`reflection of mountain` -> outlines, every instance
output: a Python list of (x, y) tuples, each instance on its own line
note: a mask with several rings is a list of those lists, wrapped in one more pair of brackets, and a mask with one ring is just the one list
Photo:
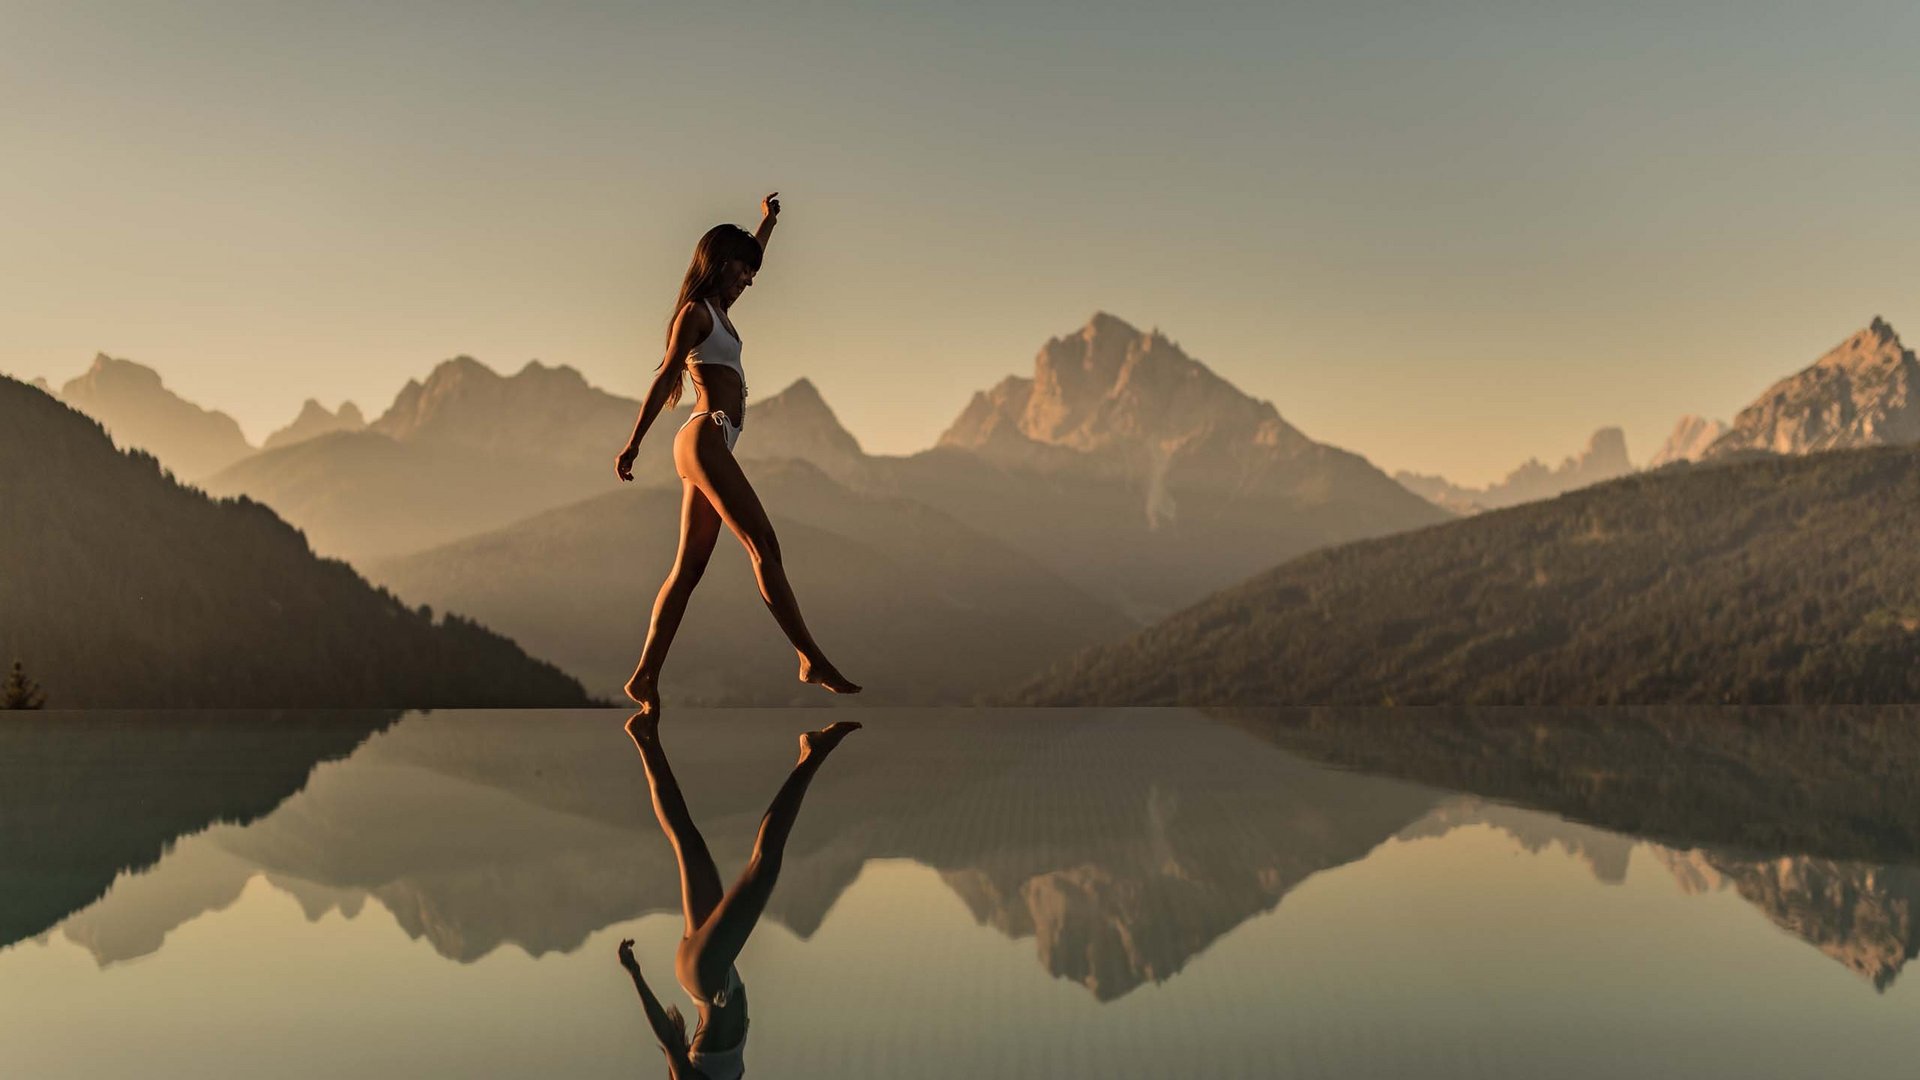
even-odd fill
[[(249, 823), (301, 788), (316, 763), (345, 755), (368, 736), (391, 721), (394, 713), (300, 713), (231, 711), (202, 713), (171, 711), (150, 714), (50, 713), (0, 723), (0, 946), (35, 935), (102, 895), (119, 876), (116, 890), (139, 887), (156, 861), (171, 869), (175, 841), (217, 822)], [(196, 890), (190, 899), (169, 901), (155, 894), (135, 903), (153, 918), (168, 908), (182, 919), (226, 903)], [(103, 955), (150, 952), (146, 937), (119, 938), (105, 927), (85, 930)]]
[(1884, 991), (1908, 961), (1920, 956), (1920, 867), (1896, 867), (1804, 857), (1756, 859), (1699, 850), (1684, 852), (1655, 848), (1683, 886), (1691, 891), (1730, 886), (1783, 929), (1807, 941)]
[[(1196, 715), (916, 712), (893, 721), (880, 712), (810, 793), (769, 916), (809, 936), (869, 859), (908, 858), (937, 870), (979, 921), (1013, 936), (1032, 936), (1042, 965), (1106, 1001), (1173, 975), (1239, 924), (1274, 907), (1313, 874), (1359, 860), (1388, 839), (1416, 840), (1471, 825), (1502, 829), (1526, 851), (1564, 850), (1605, 882), (1623, 881), (1633, 838), (1615, 830), (1632, 821), (1665, 845), (1655, 851), (1688, 888), (1728, 882), (1779, 925), (1884, 986), (1914, 952), (1915, 851), (1906, 788), (1920, 732), (1896, 718), (1618, 714), (1500, 717), (1326, 711), (1213, 724)], [(310, 918), (375, 901), (444, 956), (470, 961), (509, 943), (534, 954), (575, 949), (594, 930), (646, 913), (677, 911), (677, 877), (616, 714), (438, 715), (412, 718), (368, 740), (351, 758), (319, 767), (305, 789), (262, 819), (185, 838), (147, 874), (127, 879), (61, 928), (105, 962), (153, 950), (173, 926), (230, 902), (247, 880), (260, 875), (297, 898)], [(668, 739), (676, 770), (724, 875), (742, 863), (763, 806), (789, 766), (795, 720), (789, 713), (684, 713)], [(1292, 752), (1404, 776), (1403, 780), (1325, 769)], [(1441, 794), (1432, 780), (1522, 805)]]
[[(1267, 909), (1311, 873), (1357, 859), (1428, 810), (1435, 796), (1418, 787), (1308, 768), (1240, 733), (1189, 718), (1090, 723), (1050, 717), (917, 714), (899, 726), (875, 725), (835, 761), (811, 794), (769, 913), (803, 935), (813, 932), (868, 859), (906, 857), (938, 869), (981, 920), (1016, 936), (1032, 935), (1046, 967), (1108, 998), (1171, 975), (1225, 932)], [(414, 718), (372, 739), (350, 759), (317, 769), (306, 789), (264, 819), (187, 838), (149, 874), (120, 882), (104, 901), (72, 917), (62, 930), (106, 962), (151, 952), (172, 927), (230, 902), (250, 875), (261, 874), (299, 898), (310, 918), (374, 899), (445, 956), (470, 961), (508, 943), (532, 953), (574, 949), (593, 930), (645, 913), (678, 910), (677, 874), (648, 806), (643, 777), (612, 716), (539, 716), (537, 739), (524, 718), (438, 715)], [(743, 863), (760, 813), (789, 764), (795, 721), (782, 715), (705, 713), (695, 735), (669, 737), (675, 766), (724, 875)], [(1158, 752), (1175, 736), (1182, 742), (1177, 758)]]
[[(1657, 841), (1652, 849), (1690, 892), (1730, 884), (1771, 919), (1885, 989), (1906, 961), (1920, 954), (1920, 802), (1911, 797), (1909, 779), (1920, 767), (1920, 711), (1880, 709), (1799, 710), (1668, 709), (1510, 712), (1503, 710), (1279, 710), (1234, 712), (1232, 723), (1312, 759), (1483, 795)], [(1476, 806), (1441, 810), (1505, 828), (1529, 848), (1546, 840), (1511, 819), (1522, 811)], [(1586, 848), (1597, 876), (1609, 881), (1615, 856), (1561, 824), (1550, 837), (1573, 853)]]

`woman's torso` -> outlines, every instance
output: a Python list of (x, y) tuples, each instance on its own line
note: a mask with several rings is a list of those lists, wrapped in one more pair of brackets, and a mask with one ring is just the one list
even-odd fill
[(742, 342), (720, 309), (709, 301), (703, 301), (712, 321), (712, 329), (688, 354), (688, 366), (697, 395), (696, 411), (724, 411), (737, 425), (742, 422), (745, 410), (746, 386), (741, 356)]

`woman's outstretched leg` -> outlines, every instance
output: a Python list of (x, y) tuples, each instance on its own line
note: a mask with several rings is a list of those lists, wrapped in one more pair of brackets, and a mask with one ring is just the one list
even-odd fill
[(723, 888), (715, 865), (702, 837), (693, 821), (658, 738), (658, 709), (649, 714), (637, 713), (628, 720), (626, 729), (639, 751), (648, 780), (656, 816), (676, 855), (681, 877), (683, 908), (686, 920), (686, 935), (691, 935), (710, 918), (723, 898)]
[(861, 690), (834, 667), (809, 632), (784, 571), (778, 540), (757, 496), (717, 429), (709, 431), (707, 425), (701, 425), (688, 448), (676, 443), (676, 463), (700, 490), (748, 551), (764, 602), (799, 655), (799, 680), (817, 684), (835, 693), (857, 693)]
[(739, 954), (763, 912), (780, 871), (786, 844), (812, 776), (844, 737), (862, 726), (856, 722), (840, 722), (801, 735), (799, 760), (764, 814), (749, 865), (689, 944), (701, 983), (705, 986), (724, 986), (727, 972)]
[(676, 559), (656, 599), (645, 644), (638, 664), (626, 687), (626, 694), (638, 704), (643, 714), (656, 714), (659, 705), (657, 684), (660, 670), (685, 612), (690, 595), (706, 569), (723, 521), (697, 484), (684, 480), (679, 544)]

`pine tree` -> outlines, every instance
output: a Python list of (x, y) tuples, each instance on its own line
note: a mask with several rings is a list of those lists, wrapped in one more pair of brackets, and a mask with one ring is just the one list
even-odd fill
[(0, 709), (41, 709), (44, 705), (45, 699), (43, 690), (25, 675), (21, 661), (15, 659), (11, 671), (0, 691)]

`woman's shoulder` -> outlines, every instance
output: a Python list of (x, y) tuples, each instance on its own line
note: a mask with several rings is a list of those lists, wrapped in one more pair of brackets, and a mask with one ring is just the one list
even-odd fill
[(696, 344), (704, 339), (712, 330), (714, 320), (711, 310), (703, 300), (695, 299), (686, 302), (676, 314), (677, 336), (689, 336), (692, 344)]

